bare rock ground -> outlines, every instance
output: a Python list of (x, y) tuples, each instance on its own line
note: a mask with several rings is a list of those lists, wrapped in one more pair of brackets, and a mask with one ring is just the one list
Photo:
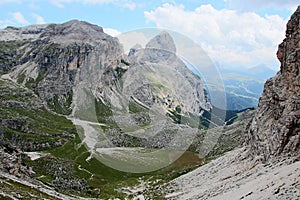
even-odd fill
[(249, 159), (248, 154), (248, 150), (244, 147), (227, 153), (223, 156), (191, 172), (176, 179), (169, 183), (168, 188), (169, 193), (165, 197), (168, 199), (224, 199), (261, 199), (300, 199), (300, 161), (294, 158), (279, 158), (264, 164), (255, 160)]

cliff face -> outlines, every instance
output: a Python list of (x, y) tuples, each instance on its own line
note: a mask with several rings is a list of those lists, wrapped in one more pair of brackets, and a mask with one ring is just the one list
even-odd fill
[(245, 140), (250, 146), (252, 156), (258, 156), (261, 160), (265, 161), (271, 157), (281, 155), (294, 155), (299, 156), (300, 150), (299, 146), (300, 142), (300, 59), (300, 5), (287, 24), (286, 37), (278, 48), (277, 56), (281, 64), (280, 70), (275, 77), (269, 79), (265, 84), (263, 93), (259, 101), (259, 105), (255, 116), (249, 124), (245, 131)]
[[(146, 104), (155, 104), (153, 99), (154, 89), (149, 87), (159, 84), (166, 84), (156, 78), (154, 73), (158, 73), (161, 77), (171, 83), (170, 88), (175, 88), (174, 93), (179, 96), (179, 102), (169, 105), (174, 98), (169, 98), (171, 94), (167, 94), (167, 91), (160, 91), (161, 95), (155, 94), (160, 98), (158, 104), (166, 109), (174, 110), (176, 106), (183, 107), (182, 110), (198, 115), (202, 109), (209, 110), (210, 106), (204, 94), (204, 89), (200, 79), (197, 79), (176, 56), (176, 48), (172, 38), (168, 33), (163, 32), (148, 43), (145, 50), (140, 50), (141, 56), (126, 56), (121, 45), (118, 40), (104, 33), (101, 27), (77, 20), (73, 20), (62, 24), (36, 25), (21, 28), (9, 27), (0, 31), (0, 74), (9, 74), (9, 77), (33, 91), (53, 110), (58, 113), (67, 115), (72, 113), (72, 103), (74, 100), (74, 93), (78, 92), (78, 85), (93, 90), (93, 96), (116, 104), (117, 100), (114, 96), (119, 96), (124, 94), (128, 99), (130, 94)], [(174, 78), (178, 73), (173, 76), (167, 73), (167, 67), (174, 71), (179, 70), (184, 82), (188, 81), (196, 95), (192, 94), (192, 99), (187, 98), (186, 92), (182, 86), (178, 85)], [(161, 71), (147, 72), (146, 77), (141, 77), (137, 71), (141, 71), (145, 74), (145, 66), (148, 66), (147, 62), (154, 65), (160, 65)], [(120, 95), (115, 88), (122, 87), (118, 83), (126, 79), (129, 85), (133, 85), (131, 82), (135, 83), (135, 86), (124, 88)], [(131, 76), (132, 73), (138, 76)], [(137, 88), (138, 84), (142, 88)]]
[[(98, 71), (99, 72), (91, 75), (91, 77), (105, 71), (109, 72), (117, 68), (123, 54), (121, 46), (117, 39), (110, 36), (104, 33), (101, 27), (77, 20), (73, 20), (62, 24), (56, 24), (32, 26), (20, 28), (9, 27), (0, 31), (1, 35), (0, 40), (0, 73), (9, 73), (12, 79), (32, 90), (55, 111), (62, 114), (70, 114), (71, 110), (72, 95), (77, 72), (81, 70), (88, 70), (92, 72)], [(107, 78), (112, 82), (115, 76), (110, 73), (102, 78)], [(81, 79), (87, 78), (80, 74)]]
[[(131, 91), (136, 91), (136, 97), (143, 102), (148, 105), (157, 103), (167, 111), (172, 111), (180, 109), (180, 113), (191, 113), (199, 116), (202, 110), (209, 110), (211, 106), (207, 99), (204, 92), (204, 88), (199, 77), (195, 76), (177, 56), (176, 53), (176, 47), (172, 37), (166, 32), (162, 32), (150, 40), (146, 45), (145, 49), (140, 48), (132, 50), (129, 56), (129, 59), (132, 64), (129, 68), (123, 82), (130, 82), (135, 81), (135, 83), (130, 85), (124, 90)], [(151, 85), (147, 90), (152, 92), (152, 98), (148, 97), (148, 101), (137, 97), (139, 96), (143, 96), (138, 88), (132, 88), (141, 85), (144, 87), (146, 85)], [(142, 84), (138, 83), (144, 79), (140, 77), (145, 77), (146, 82)]]

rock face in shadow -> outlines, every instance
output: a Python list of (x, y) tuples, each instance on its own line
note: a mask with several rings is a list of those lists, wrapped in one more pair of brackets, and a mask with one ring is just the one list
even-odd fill
[(300, 72), (299, 74), (300, 66), (300, 5), (287, 24), (286, 37), (278, 48), (277, 56), (281, 64), (280, 70), (275, 77), (269, 79), (265, 84), (263, 94), (259, 101), (259, 105), (255, 116), (245, 130), (245, 140), (246, 144), (250, 145), (250, 152), (252, 156), (257, 157), (263, 161), (267, 161), (271, 157), (282, 155), (294, 155), (299, 156), (300, 150), (299, 146), (300, 142)]

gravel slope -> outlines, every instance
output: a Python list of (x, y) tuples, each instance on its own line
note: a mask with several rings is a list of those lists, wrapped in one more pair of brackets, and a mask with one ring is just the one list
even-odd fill
[(257, 161), (248, 159), (246, 148), (241, 148), (230, 152), (219, 158), (197, 169), (170, 182), (166, 189), (170, 192), (166, 196), (167, 199), (235, 199), (290, 199), (300, 199), (300, 161), (298, 161), (294, 158), (278, 158), (265, 164)]

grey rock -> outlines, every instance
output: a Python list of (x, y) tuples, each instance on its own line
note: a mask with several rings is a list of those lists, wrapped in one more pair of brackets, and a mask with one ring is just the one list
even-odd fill
[(278, 46), (277, 56), (281, 64), (280, 70), (275, 77), (269, 79), (265, 84), (263, 93), (259, 101), (259, 105), (255, 116), (248, 125), (245, 131), (245, 143), (249, 145), (251, 150), (250, 152), (253, 157), (260, 157), (261, 161), (266, 161), (271, 157), (282, 155), (293, 155), (299, 157), (300, 153), (300, 88), (299, 79), (300, 75), (299, 70), (300, 56), (300, 6), (292, 16), (287, 25), (286, 37), (282, 43)]
[(10, 152), (7, 148), (0, 146), (0, 171), (3, 171), (11, 174), (15, 176), (24, 178), (25, 177), (31, 177), (31, 178), (35, 176), (35, 172), (30, 168), (32, 167), (28, 167), (22, 164), (22, 156), (21, 151), (16, 148), (10, 148)]
[(165, 31), (162, 31), (161, 33), (153, 38), (146, 44), (146, 48), (160, 49), (163, 50), (175, 53), (176, 51), (176, 47), (173, 39), (169, 33)]
[[(138, 44), (130, 50), (129, 57), (131, 61), (131, 65), (122, 79), (124, 92), (128, 95), (132, 95), (146, 105), (150, 106), (154, 104), (158, 105), (166, 110), (174, 110), (177, 106), (181, 107), (183, 112), (189, 112), (199, 116), (201, 109), (208, 110), (212, 107), (211, 106), (204, 92), (204, 88), (200, 78), (196, 76), (190, 71), (176, 54), (176, 47), (172, 38), (168, 33), (164, 31), (150, 40), (143, 50)], [(192, 93), (191, 91), (197, 91)]]
[[(0, 31), (4, 34), (1, 34), (0, 41), (10, 48), (3, 49), (3, 56), (0, 48), (0, 56), (3, 61), (0, 65), (0, 71), (5, 73), (9, 72), (11, 77), (35, 92), (44, 102), (49, 103), (50, 107), (55, 111), (62, 114), (70, 114), (71, 110), (73, 88), (76, 84), (75, 79), (79, 70), (78, 82), (88, 78), (90, 84), (101, 83), (108, 85), (112, 84), (116, 78), (115, 68), (123, 66), (121, 62), (123, 51), (121, 46), (117, 39), (110, 36), (104, 33), (101, 27), (77, 20), (73, 20), (62, 24), (52, 24), (40, 26), (32, 26), (21, 28), (9, 28)], [(12, 35), (16, 36), (14, 40), (6, 40)], [(28, 40), (23, 41), (24, 37)]]
[(144, 55), (148, 61), (155, 63), (169, 62), (173, 62), (174, 59), (176, 59), (176, 47), (174, 43), (173, 38), (167, 32), (163, 31), (158, 35), (153, 38), (146, 44), (146, 48), (144, 54)]
[(80, 43), (85, 43), (104, 40), (108, 36), (103, 32), (103, 28), (83, 21), (76, 20), (72, 20), (62, 24), (52, 24), (48, 25), (44, 32), (42, 33), (40, 37), (45, 38), (50, 38), (53, 42), (61, 44), (70, 44), (75, 42)]

